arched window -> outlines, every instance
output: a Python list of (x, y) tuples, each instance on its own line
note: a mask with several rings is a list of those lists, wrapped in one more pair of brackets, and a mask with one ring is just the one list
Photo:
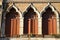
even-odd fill
[(6, 37), (15, 37), (19, 36), (19, 29), (20, 21), (18, 12), (16, 12), (16, 11), (13, 7), (9, 10), (11, 11), (6, 14), (5, 27), (5, 33)]
[(34, 12), (33, 8), (30, 7), (24, 15), (24, 34), (34, 34), (34, 35), (38, 34), (38, 17), (36, 13), (37, 12)]
[(42, 14), (42, 34), (45, 35), (53, 34), (57, 34), (57, 23), (56, 25), (57, 22), (55, 13), (54, 13), (50, 7), (49, 7), (45, 9), (47, 10)]

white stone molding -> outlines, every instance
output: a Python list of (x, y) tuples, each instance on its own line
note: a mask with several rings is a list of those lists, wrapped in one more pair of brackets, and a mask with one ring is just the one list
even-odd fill
[(22, 14), (21, 13), (18, 9), (13, 3), (10, 7), (8, 7), (6, 11), (9, 12), (11, 8), (14, 8), (16, 11), (16, 13), (17, 11), (20, 17), (21, 18), (22, 18)]
[(38, 18), (40, 18), (40, 14), (39, 13), (32, 3), (30, 3), (28, 7), (24, 10), (23, 14), (23, 17), (25, 13), (24, 12), (27, 12), (30, 7), (34, 10), (34, 13), (35, 11), (38, 16)]

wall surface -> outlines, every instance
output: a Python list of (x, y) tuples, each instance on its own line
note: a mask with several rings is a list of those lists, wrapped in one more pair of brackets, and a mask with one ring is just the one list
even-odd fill
[[(37, 1), (37, 0), (24, 0), (24, 1), (20, 0), (18, 1), (18, 0), (13, 0), (14, 2), (17, 2), (14, 4), (13, 3), (8, 3), (7, 9), (13, 5), (15, 5), (17, 9), (20, 11), (22, 15), (22, 17), (24, 12), (26, 11), (27, 8), (30, 6), (31, 3), (30, 2), (33, 2), (33, 5), (34, 7), (39, 12), (39, 16), (41, 14), (41, 11), (46, 7), (47, 7), (47, 5), (50, 4), (48, 3), (49, 2), (49, 0), (47, 0), (45, 1), (45, 0), (39, 0)], [(60, 38), (0, 38), (0, 40), (60, 40)], [(60, 15), (60, 3), (59, 2), (60, 2), (60, 0), (50, 0), (51, 2), (53, 2), (53, 3), (51, 3), (51, 4), (55, 9), (58, 13)], [(21, 18), (21, 29), (20, 29), (20, 33), (23, 34), (23, 17)], [(12, 2), (12, 0), (8, 0), (8, 2), (10, 2), (11, 1)], [(40, 33), (42, 32), (42, 30), (38, 30), (41, 31)], [(1, 25), (1, 21), (0, 21), (0, 25)], [(0, 19), (2, 18), (1, 15), (0, 16), (1, 17)], [(40, 1), (43, 1), (40, 3)], [(4, 30), (4, 27), (3, 30)], [(42, 28), (39, 28), (42, 29)], [(45, 3), (45, 2), (47, 2)], [(58, 2), (56, 3), (56, 2)], [(44, 3), (43, 3), (44, 2)], [(55, 3), (54, 2), (55, 2)], [(1, 3), (0, 3), (1, 4)], [(6, 10), (5, 10), (6, 11)], [(40, 21), (41, 22), (41, 21)], [(40, 24), (39, 24), (40, 25)], [(60, 27), (60, 26), (59, 26)], [(59, 29), (59, 28), (58, 28)], [(59, 33), (60, 34), (60, 33)]]
[[(25, 10), (26, 12), (26, 10), (29, 6), (31, 3), (15, 3), (15, 5), (19, 10), (20, 11), (23, 13)], [(33, 5), (37, 10), (37, 11), (41, 12), (48, 4), (49, 3), (33, 3)], [(60, 3), (51, 3), (51, 4), (60, 14)], [(9, 6), (13, 5), (11, 4), (13, 3), (9, 3)]]

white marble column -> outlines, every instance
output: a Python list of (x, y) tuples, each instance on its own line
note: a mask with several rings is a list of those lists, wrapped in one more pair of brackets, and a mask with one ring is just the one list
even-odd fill
[(60, 31), (59, 22), (59, 18), (57, 18), (57, 34), (60, 34), (59, 29)]
[(42, 35), (42, 18), (38, 18), (38, 34), (41, 35)]
[(23, 33), (23, 23), (24, 19), (22, 18), (20, 18), (20, 35), (24, 34)]

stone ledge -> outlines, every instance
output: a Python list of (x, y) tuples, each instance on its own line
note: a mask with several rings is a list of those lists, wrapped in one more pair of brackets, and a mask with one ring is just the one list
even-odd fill
[(60, 40), (60, 38), (0, 38), (0, 40)]

